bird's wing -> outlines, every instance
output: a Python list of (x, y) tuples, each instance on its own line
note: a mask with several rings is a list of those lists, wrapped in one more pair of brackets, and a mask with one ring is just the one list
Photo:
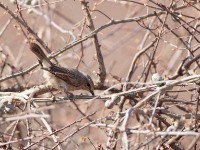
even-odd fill
[(53, 67), (52, 65), (48, 71), (53, 74), (57, 77), (63, 80), (67, 83), (75, 87), (77, 87), (81, 86), (81, 72), (80, 72), (76, 69), (69, 69), (61, 67), (59, 67), (55, 65), (53, 65)]

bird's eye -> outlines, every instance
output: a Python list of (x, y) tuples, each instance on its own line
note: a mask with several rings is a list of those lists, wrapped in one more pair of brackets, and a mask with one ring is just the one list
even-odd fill
[(90, 85), (91, 84), (87, 83), (87, 86), (90, 87)]

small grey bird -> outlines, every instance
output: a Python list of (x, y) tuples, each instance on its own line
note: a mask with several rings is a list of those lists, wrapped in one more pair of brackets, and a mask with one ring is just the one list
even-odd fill
[(94, 84), (90, 76), (84, 73), (79, 71), (76, 69), (71, 69), (58, 66), (51, 62), (50, 60), (45, 54), (39, 45), (35, 43), (31, 42), (30, 45), (30, 50), (36, 55), (41, 66), (45, 71), (43, 75), (45, 79), (47, 79), (48, 84), (57, 89), (59, 89), (63, 91), (68, 94), (69, 94), (69, 91), (80, 90), (85, 90), (89, 91), (93, 96), (94, 94)]

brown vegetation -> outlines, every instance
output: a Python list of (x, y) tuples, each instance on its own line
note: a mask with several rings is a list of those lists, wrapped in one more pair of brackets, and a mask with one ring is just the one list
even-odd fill
[[(200, 146), (199, 138), (200, 116), (199, 110), (200, 88), (200, 65), (199, 60), (200, 56), (199, 15), (200, 2), (196, 0), (102, 0), (17, 0), (0, 0), (0, 148), (7, 149), (71, 149), (96, 149), (100, 150), (111, 149), (137, 150), (142, 149), (146, 150), (153, 149), (159, 150), (164, 149), (183, 149), (198, 150)], [(95, 97), (83, 90), (73, 92), (73, 95), (67, 95), (51, 86), (46, 84), (42, 69), (29, 48), (29, 43), (34, 40), (38, 43), (53, 62), (67, 68), (75, 68), (90, 75), (95, 83)]]

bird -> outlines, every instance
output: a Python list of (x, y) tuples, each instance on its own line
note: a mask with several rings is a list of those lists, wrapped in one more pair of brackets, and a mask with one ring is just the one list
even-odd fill
[(73, 94), (69, 91), (80, 90), (84, 90), (89, 91), (94, 97), (94, 83), (91, 77), (83, 72), (82, 72), (77, 69), (71, 68), (67, 68), (59, 66), (53, 63), (46, 55), (42, 49), (38, 44), (34, 42), (30, 42), (30, 50), (36, 55), (40, 65), (41, 65), (41, 69), (45, 70), (44, 71), (43, 76), (47, 81), (47, 85), (48, 84), (57, 89), (63, 91), (67, 94)]

